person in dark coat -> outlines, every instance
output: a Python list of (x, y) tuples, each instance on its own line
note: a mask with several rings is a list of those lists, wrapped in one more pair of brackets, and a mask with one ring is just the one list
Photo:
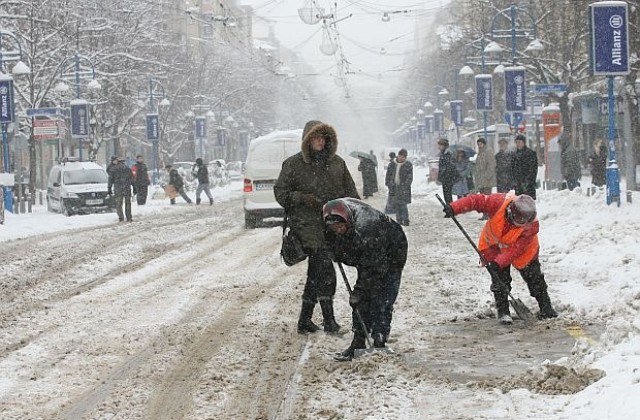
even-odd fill
[(551, 303), (547, 290), (547, 285), (539, 260), (539, 224), (535, 202), (532, 198), (525, 194), (516, 196), (512, 193), (497, 193), (489, 195), (474, 194), (445, 205), (444, 216), (449, 218), (466, 212), (475, 211), (488, 214), (489, 218), (484, 226), (479, 239), (478, 248), (487, 263), (486, 267), (492, 278), (491, 290), (494, 295), (499, 323), (512, 324), (508, 300), (511, 289), (512, 278), (510, 272), (511, 266), (515, 267), (520, 273), (527, 285), (531, 296), (537, 300), (540, 310), (538, 317), (542, 319), (554, 318), (558, 316)]
[(136, 155), (136, 163), (132, 166), (134, 166), (135, 177), (133, 186), (134, 188), (134, 194), (136, 194), (137, 202), (138, 205), (145, 205), (148, 193), (148, 187), (150, 184), (147, 165), (144, 163), (144, 159), (142, 155)]
[[(125, 165), (125, 158), (118, 158), (116, 163), (109, 172), (108, 183), (108, 195), (115, 195), (115, 200), (116, 210), (120, 222), (124, 221), (126, 215), (126, 221), (132, 222), (131, 203), (132, 185), (134, 181), (134, 178), (130, 168)], [(123, 214), (123, 202), (125, 207)]]
[(407, 205), (411, 203), (412, 197), (411, 187), (413, 179), (413, 167), (411, 162), (407, 160), (408, 152), (403, 148), (398, 153), (396, 159), (389, 164), (385, 178), (385, 183), (389, 190), (390, 201), (394, 209), (393, 213), (395, 213), (397, 222), (402, 225), (409, 226), (409, 215)]
[(290, 229), (298, 235), (308, 256), (307, 276), (302, 296), (302, 305), (297, 326), (297, 332), (301, 334), (317, 332), (320, 328), (311, 320), (316, 303), (320, 302), (324, 323), (324, 331), (328, 333), (339, 333), (340, 327), (335, 320), (333, 308), (333, 299), (336, 288), (336, 273), (327, 248), (324, 235), (324, 222), (322, 216), (322, 206), (329, 201), (338, 198), (347, 197), (360, 198), (354, 182), (345, 162), (337, 153), (338, 141), (335, 129), (329, 125), (318, 121), (313, 120), (306, 123), (302, 133), (301, 151), (285, 160), (278, 178), (274, 186), (274, 194), (277, 201), (288, 214)]
[(592, 185), (599, 187), (605, 185), (606, 181), (606, 172), (608, 153), (607, 147), (602, 140), (599, 140), (594, 143), (594, 151), (589, 157), (589, 164), (591, 165)]
[(452, 189), (452, 194), (459, 198), (467, 196), (470, 192), (470, 189), (467, 180), (471, 173), (470, 163), (468, 158), (464, 150), (457, 150), (455, 160), (456, 170), (458, 174), (458, 180), (453, 184)]
[[(188, 204), (192, 204), (192, 200), (188, 197), (184, 189), (184, 181), (177, 169), (173, 168), (171, 164), (167, 164), (165, 168), (169, 171), (169, 182), (168, 184), (174, 187), (176, 191)], [(176, 203), (175, 198), (171, 198), (169, 202), (173, 205)]]
[(443, 197), (446, 203), (453, 202), (452, 191), (453, 184), (458, 180), (458, 173), (456, 167), (455, 160), (449, 148), (449, 143), (447, 139), (441, 137), (437, 143), (440, 152), (438, 170), (438, 176), (437, 181), (442, 185), (443, 193)]
[(497, 192), (502, 193), (506, 193), (513, 189), (514, 185), (512, 171), (512, 160), (513, 154), (508, 149), (508, 140), (503, 138), (499, 139), (499, 151), (495, 154), (495, 158), (496, 166), (495, 164), (496, 178)]
[(201, 202), (200, 194), (204, 191), (209, 200), (210, 205), (213, 205), (214, 201), (209, 187), (210, 183), (208, 169), (201, 158), (197, 158), (195, 164), (195, 175), (198, 181), (198, 185), (196, 191), (196, 205), (199, 205)]
[[(335, 358), (340, 361), (351, 360), (354, 356), (355, 349), (365, 348), (367, 331), (371, 333), (375, 348), (384, 348), (390, 333), (393, 309), (400, 287), (402, 272), (407, 259), (408, 242), (402, 227), (382, 212), (359, 200), (350, 198), (331, 200), (323, 207), (323, 217), (327, 226), (326, 237), (335, 261), (356, 267), (358, 275), (349, 300), (352, 309), (352, 328), (354, 336), (350, 346)], [(356, 309), (362, 318), (367, 330), (363, 331)]]
[(576, 187), (580, 186), (581, 170), (578, 153), (577, 152), (571, 143), (571, 139), (565, 133), (558, 139), (561, 151), (561, 173), (567, 184), (567, 188), (571, 191)]
[(118, 164), (118, 156), (112, 155), (114, 156), (111, 156), (110, 162), (106, 169), (107, 174), (110, 175), (111, 170)]
[(526, 146), (526, 139), (524, 135), (519, 134), (515, 137), (516, 151), (513, 156), (512, 161), (512, 172), (514, 179), (515, 194), (519, 195), (524, 194), (528, 195), (535, 200), (536, 198), (536, 188), (538, 165), (537, 153)]
[(359, 157), (360, 163), (358, 167), (358, 171), (362, 172), (363, 186), (363, 197), (365, 198), (372, 197), (374, 193), (378, 191), (377, 174), (376, 168), (377, 164), (373, 159), (375, 159), (374, 154), (372, 158)]
[[(395, 213), (395, 206), (393, 202), (393, 196), (390, 194), (388, 194), (386, 203), (384, 213), (390, 215)], [(395, 162), (396, 157), (396, 153), (394, 152), (390, 152), (388, 156), (389, 156), (389, 162), (387, 165), (385, 175), (385, 186), (387, 181), (388, 178), (389, 180), (389, 165), (393, 162)]]

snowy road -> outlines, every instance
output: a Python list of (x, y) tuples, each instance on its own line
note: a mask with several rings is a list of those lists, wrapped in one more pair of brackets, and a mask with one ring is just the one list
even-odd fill
[[(307, 337), (294, 333), (306, 264), (287, 269), (278, 259), (280, 227), (274, 226), (245, 231), (240, 201), (234, 200), (204, 207), (175, 206), (161, 215), (138, 216), (135, 222), (61, 231), (3, 243), (0, 306), (0, 416), (4, 419), (217, 419), (510, 418), (517, 410), (501, 392), (523, 387), (548, 393), (575, 392), (596, 379), (587, 376), (569, 378), (576, 383), (542, 381), (534, 368), (543, 360), (569, 356), (576, 336), (600, 332), (598, 322), (575, 325), (568, 319), (539, 323), (528, 329), (518, 321), (511, 327), (498, 326), (493, 316), (486, 275), (477, 267), (473, 251), (452, 222), (442, 220), (441, 211), (433, 198), (420, 197), (412, 206), (412, 225), (406, 229), (410, 244), (410, 255), (394, 317), (390, 344), (396, 355), (376, 354), (347, 363), (333, 362), (331, 354), (348, 346), (350, 334), (339, 337), (317, 334)], [(348, 329), (350, 317), (345, 288), (340, 280), (336, 300), (337, 321)], [(517, 276), (512, 291), (534, 310), (538, 309)], [(459, 218), (474, 237), (481, 225), (475, 213)], [(382, 208), (384, 198), (375, 196), (373, 204)], [(356, 272), (348, 269), (352, 283)]]

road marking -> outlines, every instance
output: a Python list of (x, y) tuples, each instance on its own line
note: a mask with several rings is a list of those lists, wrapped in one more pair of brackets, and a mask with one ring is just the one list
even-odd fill
[(576, 340), (580, 339), (581, 338), (586, 340), (589, 344), (593, 345), (597, 344), (597, 341), (590, 336), (585, 333), (585, 332), (580, 326), (576, 325), (571, 325), (566, 328), (567, 333)]

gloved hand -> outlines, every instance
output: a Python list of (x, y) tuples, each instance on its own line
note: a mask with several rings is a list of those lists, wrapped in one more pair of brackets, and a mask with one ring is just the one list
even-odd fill
[(357, 308), (361, 302), (361, 297), (356, 291), (352, 292), (350, 296), (349, 301), (350, 306), (354, 309), (358, 309)]
[(310, 207), (317, 206), (319, 202), (319, 201), (315, 195), (311, 194), (302, 194), (301, 198), (304, 204)]
[(107, 192), (108, 196), (112, 196), (113, 194), (111, 189), (110, 188)]
[(454, 215), (454, 211), (452, 207), (448, 204), (447, 204), (443, 207), (444, 217), (447, 218), (452, 218)]

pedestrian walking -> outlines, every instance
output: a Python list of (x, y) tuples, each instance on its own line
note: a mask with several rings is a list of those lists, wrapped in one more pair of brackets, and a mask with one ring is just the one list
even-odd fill
[(571, 143), (571, 140), (567, 134), (562, 134), (558, 141), (560, 145), (561, 153), (561, 173), (567, 184), (567, 188), (571, 191), (580, 185), (581, 173), (581, 168), (578, 154), (577, 152)]
[[(388, 193), (387, 197), (387, 201), (385, 207), (384, 213), (390, 215), (395, 213), (395, 207), (393, 201), (393, 197), (392, 195)], [(388, 156), (389, 156), (389, 162), (387, 165), (385, 175), (385, 186), (386, 184), (386, 180), (390, 176), (389, 173), (389, 165), (393, 162), (395, 162), (396, 157), (396, 153), (394, 152), (390, 152)]]
[(524, 135), (519, 134), (515, 137), (516, 151), (512, 160), (512, 172), (514, 179), (515, 194), (519, 195), (524, 194), (528, 195), (535, 200), (536, 198), (536, 189), (538, 165), (537, 153), (526, 146), (526, 139)]
[[(400, 287), (402, 274), (407, 258), (408, 242), (402, 227), (382, 212), (359, 200), (350, 198), (345, 198), (331, 201), (324, 205), (323, 212), (324, 221), (327, 227), (326, 232), (327, 241), (335, 261), (356, 267), (358, 275), (349, 300), (352, 311), (352, 330), (354, 334), (352, 341), (348, 348), (335, 358), (342, 361), (352, 360), (355, 350), (365, 348), (367, 333), (372, 333), (374, 348), (385, 348), (390, 333), (393, 309)], [(366, 328), (366, 332), (358, 318), (358, 312)]]
[(360, 164), (358, 166), (358, 171), (362, 172), (363, 190), (363, 198), (365, 199), (369, 197), (372, 197), (374, 193), (378, 191), (377, 172), (376, 170), (377, 162), (373, 160), (375, 159), (375, 155), (371, 155), (371, 158), (363, 156), (359, 157)]
[(136, 162), (133, 166), (134, 176), (134, 182), (133, 186), (137, 201), (137, 205), (142, 205), (146, 204), (147, 197), (148, 193), (148, 187), (150, 184), (150, 182), (147, 165), (144, 163), (144, 159), (142, 155), (136, 155)]
[(438, 140), (437, 145), (440, 152), (438, 168), (438, 176), (437, 181), (442, 185), (443, 193), (443, 197), (446, 203), (453, 202), (452, 191), (453, 184), (458, 180), (458, 173), (456, 169), (455, 160), (449, 148), (449, 140), (442, 138)]
[[(183, 200), (189, 204), (192, 204), (192, 200), (188, 197), (184, 189), (184, 181), (178, 170), (174, 168), (171, 164), (166, 164), (165, 168), (169, 173), (169, 180), (168, 184), (174, 188), (176, 193), (180, 195), (183, 199)], [(175, 197), (174, 197), (169, 199), (172, 206), (176, 203)]]
[(214, 201), (209, 187), (210, 183), (208, 168), (203, 162), (202, 158), (197, 158), (195, 164), (195, 174), (194, 174), (198, 181), (198, 185), (196, 189), (196, 205), (199, 205), (201, 202), (200, 194), (204, 191), (209, 200), (210, 205), (213, 205)]
[(410, 204), (412, 199), (412, 193), (411, 189), (413, 178), (413, 166), (411, 162), (407, 160), (408, 154), (407, 150), (403, 148), (398, 153), (395, 160), (390, 163), (387, 169), (385, 180), (385, 184), (388, 188), (389, 192), (389, 200), (393, 208), (393, 213), (395, 213), (397, 222), (401, 225), (405, 226), (409, 226), (409, 221), (408, 204)]
[(499, 149), (495, 156), (495, 172), (497, 192), (506, 193), (514, 188), (514, 184), (512, 170), (512, 160), (513, 154), (508, 149), (508, 140), (503, 138), (498, 141)]
[[(475, 188), (478, 193), (487, 195), (492, 193), (493, 189), (496, 185), (496, 158), (491, 147), (487, 145), (486, 139), (482, 137), (479, 137), (476, 142), (478, 151), (475, 162), (474, 171)], [(480, 220), (487, 220), (488, 215), (484, 213)]]
[(329, 125), (318, 121), (313, 120), (306, 123), (302, 134), (301, 151), (285, 160), (278, 178), (274, 186), (274, 194), (277, 201), (285, 210), (291, 230), (301, 239), (303, 247), (308, 256), (307, 274), (302, 297), (302, 305), (296, 330), (301, 334), (317, 332), (320, 328), (311, 320), (315, 306), (319, 301), (322, 312), (325, 333), (339, 333), (340, 325), (335, 321), (333, 303), (336, 287), (336, 274), (324, 236), (324, 222), (322, 216), (322, 206), (332, 199), (347, 197), (360, 198), (352, 177), (343, 158), (337, 155), (338, 139), (335, 129)]
[(606, 181), (606, 171), (608, 155), (607, 145), (600, 139), (593, 144), (593, 151), (589, 158), (589, 164), (591, 165), (592, 185), (599, 187), (605, 185)]
[(554, 318), (558, 316), (552, 306), (547, 290), (547, 284), (539, 260), (539, 244), (538, 233), (540, 227), (535, 202), (530, 196), (498, 193), (488, 195), (474, 194), (445, 205), (444, 209), (445, 217), (452, 217), (459, 214), (475, 211), (488, 214), (489, 218), (483, 227), (477, 247), (487, 263), (486, 267), (491, 276), (492, 283), (490, 289), (493, 293), (499, 322), (503, 324), (512, 324), (510, 312), (508, 299), (512, 281), (510, 270), (512, 265), (519, 271), (529, 290), (530, 295), (538, 301), (540, 311), (538, 315), (540, 319)]
[[(125, 157), (116, 158), (116, 164), (112, 166), (108, 174), (108, 190), (107, 192), (109, 196), (114, 195), (116, 210), (120, 223), (124, 221), (126, 216), (128, 222), (132, 222), (131, 203), (132, 185), (134, 181), (134, 178), (130, 168), (125, 165)], [(124, 205), (124, 213), (123, 210), (123, 203)]]
[(464, 150), (457, 150), (455, 159), (455, 163), (456, 171), (458, 176), (457, 181), (455, 181), (452, 187), (452, 195), (456, 195), (457, 199), (468, 195), (470, 191), (468, 182), (468, 178), (470, 175), (471, 170), (469, 160)]

